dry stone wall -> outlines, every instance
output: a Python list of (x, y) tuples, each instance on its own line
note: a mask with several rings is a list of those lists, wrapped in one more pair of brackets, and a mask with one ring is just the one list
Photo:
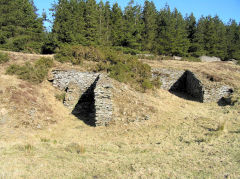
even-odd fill
[(161, 88), (165, 90), (167, 90), (171, 92), (175, 92), (177, 91), (185, 93), (193, 97), (195, 101), (204, 102), (219, 102), (222, 98), (227, 96), (231, 94), (233, 90), (230, 86), (222, 84), (218, 82), (211, 81), (207, 79), (203, 79), (201, 75), (194, 73), (188, 70), (184, 71), (185, 70), (167, 69), (161, 69), (155, 68), (157, 69), (152, 69), (153, 78), (155, 78), (159, 76), (162, 84)]
[(66, 92), (64, 103), (65, 106), (72, 110), (72, 114), (82, 120), (87, 124), (93, 126), (104, 126), (108, 124), (112, 119), (113, 108), (112, 101), (112, 87), (110, 79), (103, 74), (95, 73), (82, 72), (71, 70), (73, 71), (66, 71), (56, 70), (52, 71), (53, 77), (53, 85), (61, 90), (65, 90)]

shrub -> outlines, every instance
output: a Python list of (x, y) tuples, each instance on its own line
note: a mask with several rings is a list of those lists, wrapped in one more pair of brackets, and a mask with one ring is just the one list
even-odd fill
[(40, 59), (36, 61), (34, 65), (33, 65), (28, 62), (26, 63), (22, 66), (16, 65), (12, 65), (7, 68), (6, 74), (12, 75), (16, 75), (21, 79), (37, 84), (37, 83), (41, 83), (47, 75), (49, 70), (53, 65), (53, 60), (48, 58), (40, 58)]
[(60, 62), (62, 63), (66, 62), (70, 62), (75, 65), (77, 65), (81, 64), (83, 60), (97, 61), (98, 62), (104, 59), (104, 56), (102, 52), (98, 49), (94, 47), (87, 47), (79, 45), (73, 45), (75, 46), (67, 45), (62, 45), (59, 50), (55, 56), (55, 59)]
[(116, 46), (118, 47), (113, 47), (114, 50), (117, 51), (121, 52), (125, 54), (127, 54), (136, 55), (141, 53), (141, 51), (127, 47), (126, 47)]
[(8, 54), (4, 53), (1, 53), (0, 51), (0, 64), (4, 63), (9, 61), (9, 57)]
[(145, 90), (153, 87), (152, 81), (150, 81), (151, 77), (151, 68), (150, 66), (139, 61), (136, 56), (134, 56), (127, 54), (123, 54), (122, 52), (114, 50), (113, 48), (105, 47), (87, 47), (79, 45), (73, 45), (75, 46), (67, 45), (62, 45), (58, 52), (55, 56), (56, 60), (57, 60), (63, 63), (66, 62), (70, 62), (75, 65), (80, 64), (84, 60), (86, 60), (98, 62), (96, 69), (96, 71), (107, 71), (110, 77), (122, 82), (131, 84), (131, 85)]
[(151, 89), (153, 86), (150, 80), (148, 79), (144, 79), (142, 83), (142, 87), (145, 92), (147, 89)]
[(159, 76), (155, 78), (152, 80), (152, 82), (153, 86), (157, 88), (159, 88), (163, 85), (162, 84), (160, 80)]

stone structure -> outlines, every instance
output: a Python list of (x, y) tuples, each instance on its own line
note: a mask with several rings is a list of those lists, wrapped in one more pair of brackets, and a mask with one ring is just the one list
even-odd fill
[(52, 72), (53, 78), (53, 86), (66, 91), (64, 103), (65, 106), (72, 110), (72, 114), (82, 120), (87, 124), (93, 126), (103, 126), (108, 124), (112, 119), (113, 106), (112, 103), (112, 95), (111, 91), (112, 87), (110, 80), (106, 76), (102, 74), (94, 73), (80, 72), (72, 70), (73, 71), (68, 71), (54, 70)]
[(195, 99), (196, 101), (203, 102), (204, 98), (204, 91), (203, 86), (200, 80), (191, 72), (187, 70), (188, 71), (185, 71), (179, 79), (173, 84), (169, 90), (169, 91), (174, 93), (177, 92), (181, 92), (187, 94)]
[(221, 61), (221, 59), (217, 57), (216, 57), (203, 56), (199, 57), (202, 62), (214, 62)]
[(188, 70), (184, 71), (183, 70), (167, 69), (152, 69), (153, 77), (154, 78), (158, 77), (159, 75), (162, 84), (161, 88), (167, 90), (176, 95), (180, 97), (195, 101), (202, 102), (219, 102), (222, 98), (230, 95), (233, 91), (231, 87), (223, 84), (222, 83), (209, 80), (196, 73), (194, 73)]
[(177, 56), (173, 56), (174, 61), (175, 60), (180, 60), (178, 61), (182, 60), (182, 57)]

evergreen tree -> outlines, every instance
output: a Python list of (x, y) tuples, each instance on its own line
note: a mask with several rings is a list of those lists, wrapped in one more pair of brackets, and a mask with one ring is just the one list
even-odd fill
[(216, 56), (220, 57), (223, 60), (227, 58), (227, 45), (226, 32), (226, 28), (224, 24), (219, 18), (218, 16), (215, 16), (213, 19), (215, 27), (216, 38), (215, 43), (215, 47), (213, 55)]
[(1, 0), (0, 3), (0, 46), (4, 48), (8, 48), (17, 51), (27, 51), (41, 52), (41, 48), (44, 35), (44, 31), (42, 19), (37, 17), (36, 9), (32, 1), (26, 0)]
[(196, 49), (194, 43), (196, 37), (197, 25), (196, 19), (194, 15), (193, 14), (192, 12), (189, 17), (188, 15), (185, 20), (186, 20), (186, 27), (188, 35), (189, 43), (190, 41), (190, 46), (188, 51), (190, 54), (196, 51)]
[(111, 9), (109, 1), (108, 0), (105, 4), (104, 12), (105, 22), (105, 27), (106, 31), (105, 29), (105, 34), (104, 38), (105, 42), (104, 44), (110, 45), (111, 44), (110, 40), (111, 32)]
[(174, 23), (175, 25), (175, 20), (172, 16), (170, 9), (168, 5), (166, 5), (165, 8), (160, 11), (158, 15), (157, 22), (157, 36), (156, 40), (158, 53), (160, 54), (171, 55), (173, 45), (174, 41), (174, 37), (173, 35), (175, 30)]
[(67, 1), (69, 0), (59, 0), (58, 4), (55, 5), (54, 12), (54, 16), (55, 18), (52, 32), (56, 37), (60, 44), (61, 43), (79, 43), (84, 44), (86, 43), (85, 34), (85, 23), (83, 15), (84, 15), (84, 8), (85, 4), (83, 1), (73, 0)]
[(227, 58), (230, 59), (235, 59), (240, 60), (240, 26), (238, 25), (237, 24), (235, 20), (230, 20), (227, 27)]
[(99, 39), (98, 22), (98, 16), (97, 5), (95, 0), (86, 0), (86, 6), (84, 15), (85, 21), (85, 28), (87, 43), (90, 45), (97, 44), (99, 43)]
[(98, 5), (98, 25), (99, 41), (101, 45), (110, 45), (110, 40), (109, 42), (110, 36), (110, 31), (111, 33), (110, 24), (110, 19), (111, 11), (110, 7), (109, 2), (105, 2), (107, 3), (105, 5), (101, 0), (100, 3)]
[(206, 17), (202, 17), (199, 21), (196, 34), (195, 45), (196, 49), (196, 53), (198, 56), (203, 55), (213, 56), (217, 56), (223, 59), (226, 57), (227, 50), (226, 45), (226, 29), (223, 23), (217, 16), (213, 18), (210, 16)]
[(141, 15), (141, 8), (139, 5), (135, 5), (134, 7), (134, 0), (131, 0), (128, 5), (125, 9), (124, 14), (124, 37), (123, 44), (121, 45), (135, 49), (140, 49), (141, 47), (141, 43), (140, 45), (142, 38), (141, 40), (142, 29), (143, 25)]
[(142, 45), (144, 50), (148, 50), (152, 51), (155, 47), (155, 44), (154, 44), (156, 36), (156, 31), (157, 27), (156, 22), (157, 13), (156, 8), (153, 2), (152, 1), (150, 2), (147, 0), (146, 0), (144, 4), (143, 15), (144, 28), (143, 33), (143, 40)]
[(173, 17), (175, 20), (175, 26), (174, 37), (174, 41), (172, 49), (172, 52), (171, 52), (173, 55), (186, 56), (190, 45), (186, 28), (186, 23), (183, 18), (181, 14), (181, 13), (178, 12), (176, 8), (173, 12)]
[(124, 34), (123, 33), (123, 14), (121, 9), (117, 3), (115, 3), (112, 8), (110, 20), (111, 20), (111, 37), (112, 45), (115, 46), (121, 46), (123, 43)]
[(199, 20), (197, 24), (197, 30), (196, 28), (195, 38), (193, 38), (192, 49), (192, 54), (197, 57), (202, 55), (206, 55), (205, 46), (204, 38), (205, 24), (205, 18), (202, 16)]

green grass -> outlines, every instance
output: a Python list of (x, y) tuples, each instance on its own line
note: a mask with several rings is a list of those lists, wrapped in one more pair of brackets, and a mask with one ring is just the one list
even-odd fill
[(9, 57), (8, 54), (0, 52), (0, 64), (5, 63), (9, 61)]

